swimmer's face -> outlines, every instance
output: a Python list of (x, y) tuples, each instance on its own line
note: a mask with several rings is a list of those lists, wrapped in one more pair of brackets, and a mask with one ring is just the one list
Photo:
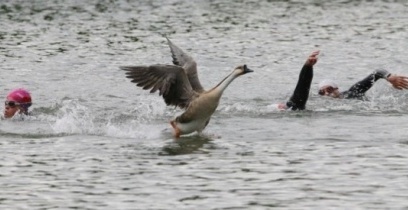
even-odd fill
[(320, 87), (319, 93), (318, 91), (319, 95), (332, 97), (335, 98), (339, 98), (340, 94), (340, 93), (337, 87), (336, 88), (329, 86), (325, 86), (321, 88)]
[(20, 106), (18, 104), (13, 101), (7, 101), (5, 102), (4, 117), (7, 118), (11, 118), (20, 110)]

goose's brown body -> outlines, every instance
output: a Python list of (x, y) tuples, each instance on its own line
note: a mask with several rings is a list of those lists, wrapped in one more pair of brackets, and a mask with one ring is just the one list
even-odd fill
[(170, 122), (174, 130), (174, 134), (177, 138), (181, 135), (191, 133), (195, 131), (200, 132), (205, 128), (216, 109), (223, 92), (232, 81), (241, 75), (251, 72), (245, 65), (236, 67), (233, 71), (216, 86), (210, 90), (206, 91), (202, 88), (197, 75), (196, 62), (168, 39), (168, 41), (172, 54), (174, 65), (129, 66), (120, 67), (126, 71), (126, 75), (133, 82), (144, 89), (150, 89), (151, 93), (158, 91), (163, 98), (167, 105), (173, 105), (185, 109), (185, 112)]

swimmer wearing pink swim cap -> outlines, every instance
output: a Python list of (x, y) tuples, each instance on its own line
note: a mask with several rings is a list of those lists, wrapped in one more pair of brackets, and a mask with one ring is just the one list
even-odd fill
[(18, 88), (13, 90), (8, 94), (5, 102), (4, 117), (7, 118), (11, 118), (17, 113), (24, 114), (28, 114), (28, 109), (32, 104), (32, 99), (30, 93), (26, 90), (22, 88)]

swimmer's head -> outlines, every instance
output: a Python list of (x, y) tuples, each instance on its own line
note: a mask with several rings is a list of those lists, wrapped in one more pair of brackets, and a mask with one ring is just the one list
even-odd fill
[(32, 99), (30, 93), (26, 90), (22, 88), (17, 88), (19, 89), (15, 89), (8, 93), (7, 98), (6, 96), (4, 115), (5, 118), (10, 118), (14, 116), (19, 110), (21, 114), (22, 113), (27, 114), (28, 110), (28, 109), (32, 104)]
[(324, 96), (329, 96), (334, 98), (338, 98), (340, 95), (340, 93), (337, 84), (331, 80), (327, 79), (322, 81), (319, 83), (319, 90), (318, 94)]

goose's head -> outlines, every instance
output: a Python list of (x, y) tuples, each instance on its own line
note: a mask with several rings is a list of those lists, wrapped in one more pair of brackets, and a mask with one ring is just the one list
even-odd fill
[(248, 65), (243, 65), (239, 66), (234, 69), (234, 74), (237, 76), (239, 76), (249, 73), (254, 71), (250, 69), (246, 66)]

